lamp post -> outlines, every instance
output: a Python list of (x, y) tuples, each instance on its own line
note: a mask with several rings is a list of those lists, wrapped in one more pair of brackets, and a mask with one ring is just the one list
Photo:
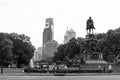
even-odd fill
[(81, 69), (80, 68), (81, 68), (81, 64), (79, 64), (79, 72), (79, 74)]
[(1, 73), (3, 73), (3, 66), (1, 66)]
[(53, 73), (55, 77), (56, 69), (56, 64), (54, 62)]
[(16, 63), (16, 67), (17, 69), (18, 61), (18, 55), (15, 55)]
[(0, 58), (1, 64), (1, 75), (3, 72), (3, 61), (5, 60), (1, 59)]
[(28, 63), (28, 75), (30, 72), (30, 67)]
[(2, 75), (3, 71), (3, 63), (4, 59), (0, 59), (0, 68), (1, 72), (0, 72)]
[(81, 66), (81, 60), (79, 60), (79, 74), (80, 72), (81, 68), (80, 70)]

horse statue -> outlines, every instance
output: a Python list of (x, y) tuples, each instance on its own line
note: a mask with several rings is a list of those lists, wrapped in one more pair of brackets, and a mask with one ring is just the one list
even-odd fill
[[(88, 34), (93, 34), (93, 29), (95, 29), (93, 20), (92, 20), (90, 16), (89, 19), (87, 21), (87, 27), (86, 25), (87, 34), (90, 33)], [(92, 31), (92, 32), (91, 33), (91, 31)]]

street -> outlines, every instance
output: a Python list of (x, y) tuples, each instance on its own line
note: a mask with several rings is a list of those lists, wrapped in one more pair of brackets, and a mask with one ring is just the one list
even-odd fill
[(108, 75), (106, 76), (0, 76), (0, 80), (119, 80), (120, 78), (120, 76), (118, 75)]

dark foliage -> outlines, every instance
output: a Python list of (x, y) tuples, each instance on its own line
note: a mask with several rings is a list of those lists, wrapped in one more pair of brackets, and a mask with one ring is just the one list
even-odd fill
[(27, 36), (23, 34), (20, 35), (16, 33), (9, 33), (11, 34), (5, 33), (0, 33), (0, 54), (2, 58), (1, 59), (1, 60), (5, 60), (1, 62), (5, 63), (5, 61), (8, 62), (13, 61), (11, 62), (16, 62), (16, 60), (18, 64), (17, 65), (19, 68), (21, 64), (28, 65), (29, 62), (33, 55), (35, 49), (33, 45), (32, 45), (30, 41), (30, 37)]

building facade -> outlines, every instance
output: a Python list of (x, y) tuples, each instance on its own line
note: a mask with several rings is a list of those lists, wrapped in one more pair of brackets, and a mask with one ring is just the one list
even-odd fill
[(54, 27), (53, 18), (47, 18), (45, 24), (45, 28), (43, 32), (43, 58), (44, 60), (46, 56), (45, 49), (46, 43), (51, 42), (53, 40), (54, 32)]
[(33, 61), (38, 61), (42, 60), (42, 47), (37, 47), (39, 48), (35, 50), (33, 58)]
[(49, 42), (46, 42), (45, 47), (44, 51), (45, 49), (44, 58), (45, 59), (49, 59), (53, 57), (54, 57), (54, 52), (58, 51), (57, 50), (58, 44), (55, 40), (53, 40)]
[(76, 38), (76, 33), (72, 28), (69, 30), (67, 30), (64, 36), (64, 43), (70, 42), (69, 41), (70, 39), (75, 38)]

